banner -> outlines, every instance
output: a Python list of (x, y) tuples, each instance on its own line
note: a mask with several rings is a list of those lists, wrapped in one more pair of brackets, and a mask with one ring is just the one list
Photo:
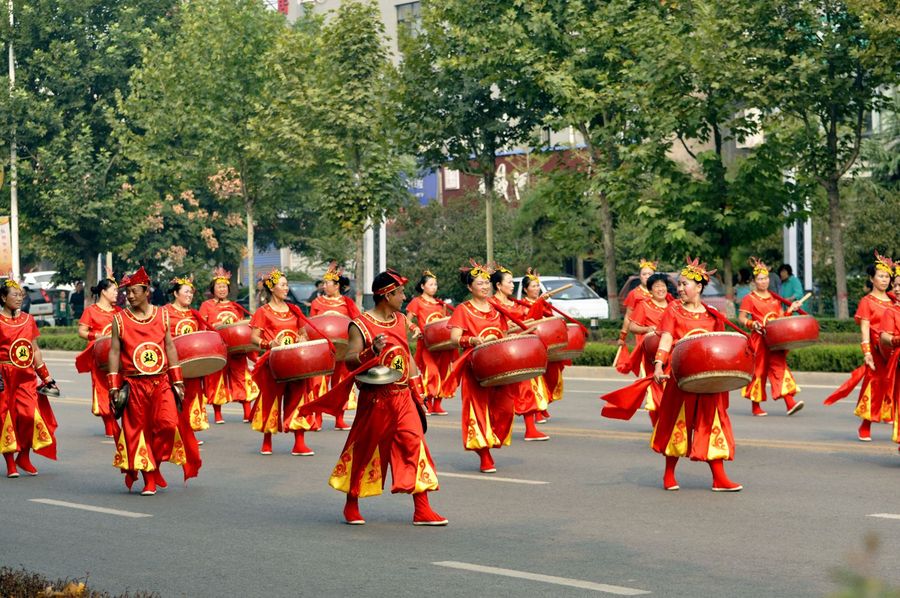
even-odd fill
[(0, 216), (0, 276), (6, 276), (12, 269), (12, 250), (11, 243), (10, 220), (10, 216)]

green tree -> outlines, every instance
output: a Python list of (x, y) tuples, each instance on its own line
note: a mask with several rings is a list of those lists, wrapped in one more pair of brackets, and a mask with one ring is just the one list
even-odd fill
[[(147, 39), (154, 35), (163, 40), (170, 30), (170, 14), (176, 3), (171, 0), (74, 0), (70, 2), (35, 0), (15, 4), (16, 27), (10, 30), (6, 3), (2, 8), (3, 37), (14, 44), (16, 59), (16, 85), (13, 93), (0, 97), (0, 122), (3, 154), (9, 156), (9, 141), (15, 137), (19, 158), (19, 191), (23, 244), (42, 258), (54, 262), (63, 280), (83, 279), (89, 282), (97, 281), (96, 262), (97, 252), (129, 253), (147, 228), (145, 206), (134, 200), (134, 191), (128, 183), (130, 167), (113, 132), (117, 94), (128, 94), (130, 71), (138, 63)], [(8, 89), (9, 79), (0, 78), (3, 89)]]
[(790, 133), (799, 174), (822, 187), (825, 195), (839, 319), (849, 317), (843, 224), (845, 220), (842, 190), (859, 157), (870, 111), (885, 107), (888, 101), (887, 91), (898, 82), (900, 13), (895, 2), (844, 0), (797, 2), (780, 1), (757, 4), (752, 36), (765, 51), (762, 55), (766, 73), (758, 82), (770, 98), (770, 123)]

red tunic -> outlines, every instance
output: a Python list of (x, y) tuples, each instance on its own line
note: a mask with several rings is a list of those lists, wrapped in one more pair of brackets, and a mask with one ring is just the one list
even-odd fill
[[(900, 443), (900, 375), (897, 370), (900, 366), (900, 348), (894, 346), (887, 366), (888, 375), (885, 387), (893, 406), (893, 429), (892, 438), (895, 443)], [(881, 332), (886, 332), (895, 338), (900, 336), (900, 305), (894, 304), (884, 312), (881, 321)]]
[[(551, 403), (562, 399), (564, 390), (563, 370), (568, 365), (572, 365), (570, 360), (563, 361), (552, 361), (548, 362), (546, 372), (542, 377), (548, 394), (548, 402)], [(522, 301), (527, 311), (526, 316), (529, 319), (537, 319), (545, 317), (553, 317), (555, 314), (545, 299), (532, 300), (527, 297), (523, 297)]]
[[(110, 417), (110, 410), (108, 398), (109, 389), (106, 374), (93, 359), (93, 341), (91, 341), (83, 352), (76, 357), (76, 369), (80, 372), (90, 372), (92, 383), (92, 413), (97, 416)], [(89, 333), (93, 333), (95, 338), (111, 335), (112, 324), (115, 314), (121, 309), (115, 306), (109, 311), (100, 308), (98, 304), (92, 304), (87, 307), (79, 320), (79, 324), (87, 326)]]
[[(646, 327), (652, 326), (658, 329), (666, 308), (656, 305), (650, 297), (637, 303), (632, 312), (630, 318), (635, 324)], [(642, 378), (653, 373), (653, 355), (645, 353), (643, 343), (646, 334), (635, 334), (636, 343), (634, 351), (631, 356), (630, 367), (631, 371)], [(663, 387), (655, 382), (647, 388), (644, 407), (649, 411), (655, 411), (660, 403), (662, 396)]]
[[(248, 356), (244, 354), (229, 354), (227, 363), (224, 369), (208, 376), (204, 380), (205, 389), (208, 402), (218, 406), (232, 402), (246, 402), (254, 400), (258, 394), (258, 389), (252, 379), (248, 365)], [(208, 324), (214, 328), (218, 326), (232, 324), (241, 320), (247, 314), (240, 305), (232, 301), (219, 301), (215, 299), (209, 299), (201, 304), (199, 312)]]
[(870, 326), (870, 340), (875, 368), (874, 373), (870, 368), (865, 368), (865, 374), (862, 381), (862, 386), (855, 411), (855, 415), (865, 420), (876, 422), (893, 422), (893, 399), (887, 391), (885, 381), (887, 377), (887, 362), (878, 350), (879, 338), (879, 332), (882, 327), (882, 319), (887, 311), (891, 306), (891, 300), (883, 301), (869, 294), (861, 299), (854, 317), (857, 323), (867, 320)]
[[(513, 397), (499, 389), (503, 387), (484, 388), (479, 385), (468, 363), (461, 370), (462, 422), (462, 437), (465, 450), (477, 450), (485, 448), (494, 448), (510, 444), (514, 407)], [(504, 337), (508, 326), (506, 320), (492, 305), (486, 313), (478, 310), (469, 300), (458, 306), (451, 316), (450, 328), (460, 328), (463, 332), (463, 336), (476, 336), (485, 340)]]
[(391, 320), (381, 321), (367, 311), (353, 320), (353, 324), (362, 334), (365, 347), (370, 347), (375, 337), (380, 334), (387, 335), (387, 346), (379, 355), (381, 365), (402, 371), (402, 378), (393, 384), (380, 386), (361, 385), (357, 414), (339, 459), (328, 482), (333, 488), (357, 497), (364, 497), (382, 494), (388, 466), (391, 470), (393, 493), (417, 493), (438, 490), (438, 482), (434, 464), (424, 438), (424, 434), (417, 407), (407, 385), (411, 358), (406, 338), (408, 324), (404, 314), (395, 313)]
[[(693, 460), (711, 461), (723, 459), (732, 460), (734, 453), (734, 441), (731, 423), (727, 413), (728, 403), (728, 393), (715, 393), (701, 394), (682, 392), (674, 379), (666, 384), (658, 412), (658, 417), (651, 441), (652, 450), (667, 456), (681, 457), (688, 456)], [(659, 328), (660, 333), (669, 333), (675, 342), (694, 330), (721, 331), (725, 328), (710, 312), (695, 313), (686, 310), (681, 301), (674, 301), (665, 310)]]
[(102, 336), (107, 336), (111, 334), (112, 324), (114, 315), (120, 310), (116, 307), (108, 311), (100, 308), (98, 304), (92, 304), (87, 307), (79, 320), (79, 324), (88, 326), (89, 332), (94, 332), (97, 337)]
[(55, 435), (57, 423), (47, 398), (37, 393), (37, 383), (34, 367), (34, 355), (36, 340), (40, 333), (33, 316), (20, 311), (13, 319), (0, 313), (0, 370), (5, 388), (0, 394), (0, 454), (29, 450), (51, 459), (56, 459), (57, 446)]
[[(416, 364), (422, 377), (426, 398), (451, 398), (455, 393), (457, 384), (455, 378), (449, 379), (448, 375), (453, 362), (458, 356), (458, 351), (448, 350), (430, 352), (425, 344), (424, 339), (421, 335), (417, 340), (415, 358)], [(422, 295), (412, 299), (407, 306), (406, 310), (407, 314), (416, 318), (415, 323), (420, 331), (424, 332), (425, 326), (434, 321), (447, 316), (447, 309), (444, 303)]]
[(320, 315), (331, 312), (346, 316), (352, 319), (356, 319), (360, 314), (359, 310), (355, 303), (349, 297), (341, 296), (334, 298), (330, 298), (324, 295), (320, 295), (311, 302), (310, 309), (310, 316)]
[[(754, 333), (751, 338), (751, 348), (755, 354), (753, 379), (742, 391), (743, 396), (757, 403), (767, 400), (765, 383), (768, 378), (774, 399), (787, 397), (792, 398), (800, 390), (786, 362), (787, 351), (770, 351), (760, 333)], [(784, 315), (784, 307), (781, 301), (772, 295), (763, 298), (755, 290), (743, 298), (739, 310), (749, 314), (753, 321), (764, 323), (770, 319)]]
[(234, 323), (242, 319), (244, 312), (238, 304), (232, 301), (219, 301), (215, 299), (209, 299), (201, 304), (199, 311), (200, 314), (210, 326), (214, 327), (220, 325), (225, 325)]
[(130, 309), (123, 310), (114, 316), (118, 328), (121, 351), (121, 366), (119, 371), (126, 377), (159, 375), (166, 372), (168, 360), (165, 350), (165, 337), (170, 325), (167, 310), (152, 305), (150, 315), (141, 321)]
[[(185, 394), (180, 416), (183, 424), (188, 425), (195, 431), (202, 431), (209, 428), (208, 416), (206, 410), (207, 400), (204, 390), (202, 378), (185, 379)], [(167, 304), (164, 308), (169, 321), (169, 328), (170, 334), (173, 338), (186, 334), (190, 334), (201, 330), (201, 325), (192, 310), (182, 310), (171, 304)]]
[(645, 300), (649, 300), (652, 296), (649, 290), (640, 285), (631, 290), (623, 302), (623, 305), (628, 309), (635, 309), (639, 303)]

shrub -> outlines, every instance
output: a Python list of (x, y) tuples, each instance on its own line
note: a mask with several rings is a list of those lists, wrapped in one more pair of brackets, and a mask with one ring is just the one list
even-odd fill
[(790, 352), (788, 356), (788, 365), (792, 370), (803, 371), (849, 372), (861, 365), (863, 361), (859, 346), (855, 344), (847, 345), (820, 344)]
[(589, 342), (585, 347), (584, 353), (573, 361), (573, 365), (594, 366), (611, 366), (617, 350), (617, 345)]
[(87, 346), (87, 341), (83, 339), (76, 334), (71, 333), (57, 334), (44, 334), (42, 330), (42, 334), (38, 340), (38, 344), (41, 349), (46, 350), (81, 351)]

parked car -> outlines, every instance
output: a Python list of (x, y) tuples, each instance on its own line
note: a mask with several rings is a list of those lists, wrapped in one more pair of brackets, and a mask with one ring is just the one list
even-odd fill
[[(46, 289), (40, 288), (32, 288), (23, 284), (23, 289), (28, 293), (28, 297), (30, 301), (29, 312), (35, 319), (39, 327), (45, 325), (54, 326), (58, 324), (63, 325), (70, 325), (69, 317), (63, 317), (61, 321), (57, 321), (59, 314), (57, 308), (60, 303), (68, 304), (68, 299), (71, 292), (65, 289), (55, 288)], [(60, 292), (65, 296), (60, 298)]]
[[(701, 297), (702, 301), (710, 306), (726, 314), (726, 307), (727, 302), (723, 284), (719, 279), (714, 276), (712, 276)], [(624, 315), (625, 309), (623, 303), (628, 294), (641, 283), (638, 275), (632, 275), (626, 281), (620, 290), (618, 299), (620, 307), (620, 313)], [(671, 294), (676, 297), (678, 296), (677, 287), (677, 281), (681, 272), (669, 272), (667, 286)]]
[(70, 292), (74, 292), (74, 286), (67, 284), (57, 285), (53, 282), (53, 278), (57, 273), (57, 271), (37, 271), (22, 273), (22, 287), (37, 288), (47, 290), (53, 288), (64, 290)]
[[(560, 288), (571, 283), (571, 287), (551, 297), (549, 302), (554, 306), (573, 318), (589, 319), (593, 318), (606, 319), (610, 316), (608, 302), (582, 282), (572, 277), (550, 276), (542, 276), (540, 280), (542, 293)], [(522, 294), (521, 276), (514, 279), (516, 290), (515, 294), (517, 298), (521, 298)]]

